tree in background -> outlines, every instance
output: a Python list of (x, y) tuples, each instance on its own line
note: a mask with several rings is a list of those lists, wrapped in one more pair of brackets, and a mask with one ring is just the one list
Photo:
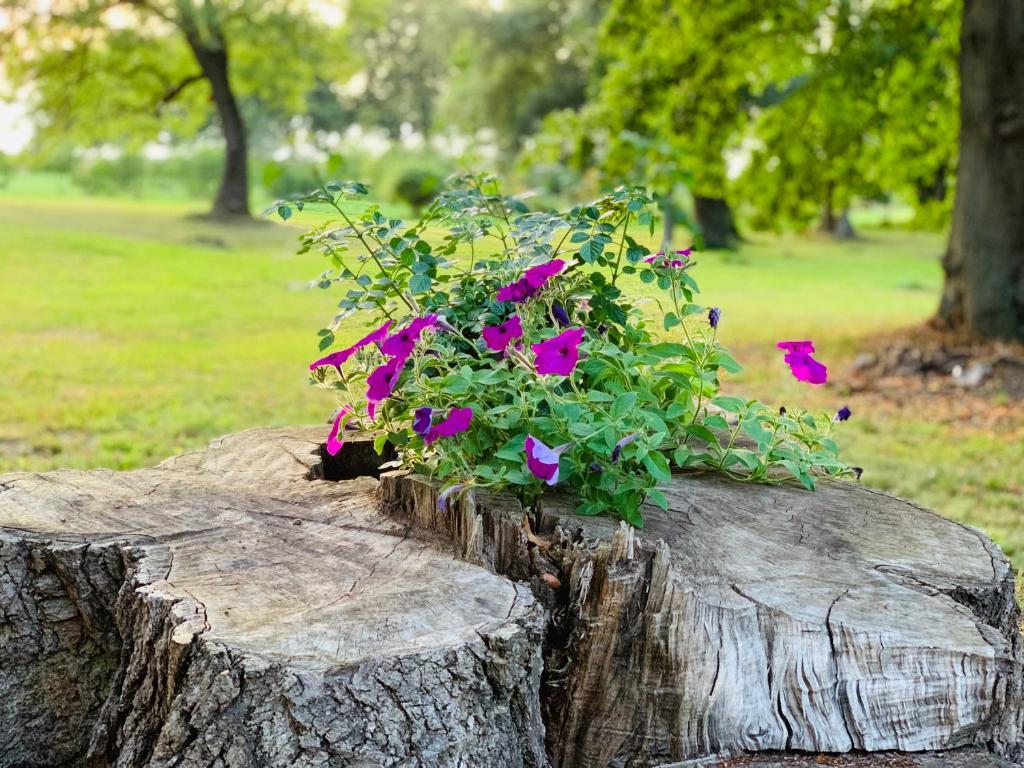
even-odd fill
[(966, 0), (960, 36), (961, 123), (959, 165), (952, 229), (948, 251), (943, 262), (946, 280), (938, 317), (945, 325), (988, 336), (1024, 340), (1024, 0)]
[(843, 0), (824, 7), (815, 27), (802, 29), (796, 41), (804, 52), (801, 69), (786, 81), (781, 81), (762, 93), (750, 133), (754, 147), (749, 166), (733, 188), (755, 208), (755, 227), (777, 227), (786, 223), (804, 224), (818, 217), (820, 230), (841, 237), (854, 235), (846, 211), (855, 197), (874, 199), (890, 192), (909, 192), (923, 202), (943, 197), (946, 178), (955, 164), (955, 121), (949, 117), (955, 103), (956, 11), (951, 0), (939, 0), (926, 6), (899, 0), (879, 0), (870, 3)]
[(18, 85), (29, 85), (40, 137), (71, 136), (83, 142), (115, 142), (130, 146), (156, 138), (161, 130), (190, 136), (209, 122), (211, 101), (226, 146), (223, 173), (211, 213), (217, 217), (249, 216), (248, 133), (241, 102), (250, 98), (269, 108), (292, 114), (301, 112), (315, 76), (330, 73), (342, 59), (332, 27), (303, 0), (55, 0), (51, 3), (26, 3), (22, 0), (0, 0), (9, 20), (1, 40), (7, 75)]
[(592, 35), (608, 0), (518, 0), (499, 10), (479, 7), (463, 30), (453, 51), (453, 76), (441, 109), (451, 124), (464, 130), (492, 129), (495, 133), (500, 147), (509, 158), (519, 149), (525, 138), (536, 131), (547, 114), (559, 109), (575, 107), (583, 104), (593, 57)]

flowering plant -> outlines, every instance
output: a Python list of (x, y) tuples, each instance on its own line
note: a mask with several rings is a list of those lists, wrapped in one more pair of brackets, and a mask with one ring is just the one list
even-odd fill
[[(694, 259), (690, 250), (654, 254), (631, 234), (638, 228), (654, 232), (649, 197), (642, 188), (620, 188), (594, 202), (563, 213), (531, 212), (518, 198), (503, 195), (489, 176), (468, 175), (455, 178), (419, 221), (411, 224), (388, 218), (374, 205), (353, 216), (349, 202), (368, 193), (359, 183), (330, 184), (306, 196), (274, 204), (282, 219), (310, 204), (326, 204), (334, 216), (302, 235), (302, 251), (321, 249), (332, 265), (318, 280), (320, 287), (345, 286), (337, 317), (319, 333), (321, 352), (333, 347), (335, 328), (356, 312), (371, 315), (371, 331), (358, 342), (310, 364), (312, 381), (335, 391), (341, 404), (327, 441), (328, 451), (342, 450), (345, 429), (355, 426), (375, 432), (378, 453), (388, 441), (396, 447), (401, 465), (433, 477), (443, 486), (440, 505), (470, 486), (513, 491), (529, 507), (546, 486), (563, 485), (577, 493), (579, 514), (611, 512), (639, 528), (644, 501), (668, 508), (659, 486), (676, 470), (713, 469), (742, 480), (776, 483), (792, 476), (811, 490), (817, 474), (837, 475), (854, 471), (841, 463), (830, 431), (836, 417), (773, 409), (757, 401), (719, 394), (720, 374), (740, 371), (740, 366), (715, 338), (722, 311), (695, 305)], [(824, 382), (825, 367), (811, 357), (811, 342), (782, 342), (795, 376), (814, 383)], [(622, 288), (638, 280), (659, 290), (666, 298), (658, 329)]]

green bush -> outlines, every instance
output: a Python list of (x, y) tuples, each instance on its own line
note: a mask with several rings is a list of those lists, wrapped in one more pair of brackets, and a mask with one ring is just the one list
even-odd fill
[(72, 171), (72, 182), (89, 195), (119, 195), (128, 194), (134, 196), (141, 196), (145, 182), (147, 162), (141, 155), (126, 153), (114, 159), (101, 158), (83, 161), (76, 164)]

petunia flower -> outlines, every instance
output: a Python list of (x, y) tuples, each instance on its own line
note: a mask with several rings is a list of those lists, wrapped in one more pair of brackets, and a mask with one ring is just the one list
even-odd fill
[(438, 327), (439, 323), (438, 315), (432, 314), (426, 316), (414, 318), (408, 325), (386, 338), (380, 346), (381, 352), (386, 355), (404, 359), (409, 357), (419, 340), (422, 331), (428, 328)]
[(438, 497), (437, 504), (439, 511), (444, 512), (448, 512), (448, 501), (451, 496), (467, 487), (467, 483), (456, 483), (442, 490)]
[(389, 320), (381, 326), (346, 349), (332, 353), (310, 364), (308, 369), (313, 370), (319, 367), (328, 365), (335, 366), (340, 371), (340, 366), (361, 348), (370, 344), (379, 343), (385, 338), (393, 321)]
[(502, 323), (496, 326), (485, 326), (482, 330), (482, 335), (488, 347), (494, 351), (502, 351), (513, 341), (522, 337), (523, 332), (521, 319), (518, 315), (514, 315)]
[(424, 441), (429, 445), (441, 437), (450, 437), (466, 431), (471, 423), (473, 414), (472, 407), (451, 409), (448, 417), (430, 429), (424, 437)]
[(562, 327), (566, 327), (571, 324), (571, 320), (565, 308), (560, 303), (556, 302), (552, 306), (552, 314), (558, 324)]
[(539, 265), (531, 268), (526, 271), (523, 278), (529, 285), (538, 290), (542, 288), (550, 278), (560, 273), (565, 265), (565, 261), (561, 259), (553, 259), (545, 264)]
[(559, 468), (559, 458), (573, 443), (567, 443), (552, 449), (531, 435), (527, 435), (524, 441), (524, 448), (526, 455), (527, 466), (530, 472), (550, 486), (554, 485), (558, 482)]
[(628, 445), (639, 437), (639, 433), (631, 433), (618, 441), (613, 448), (611, 455), (611, 460), (613, 464), (618, 462), (624, 447)]
[(718, 325), (721, 316), (721, 312), (720, 308), (716, 307), (712, 307), (709, 311), (708, 316), (708, 320), (709, 324), (712, 329), (716, 329)]
[(578, 347), (582, 340), (585, 332), (583, 328), (573, 328), (565, 331), (551, 339), (534, 344), (531, 347), (536, 357), (536, 369), (539, 374), (546, 375), (557, 375), (566, 376), (572, 373), (579, 359), (579, 352)]
[(371, 419), (375, 418), (376, 408), (378, 403), (391, 396), (397, 383), (407, 358), (403, 357), (394, 357), (373, 370), (367, 378), (367, 388), (368, 414)]
[(420, 407), (415, 410), (412, 423), (412, 428), (415, 433), (424, 436), (431, 430), (433, 409), (429, 407)]
[(343, 446), (344, 442), (344, 436), (342, 431), (343, 423), (355, 413), (350, 406), (346, 405), (340, 408), (335, 418), (326, 442), (326, 449), (329, 454), (333, 456), (337, 454)]
[(827, 382), (827, 367), (815, 359), (811, 355), (814, 351), (813, 341), (782, 341), (777, 343), (776, 347), (786, 351), (784, 361), (790, 368), (794, 376), (797, 380), (817, 385)]
[(689, 266), (689, 257), (693, 249), (681, 249), (675, 251), (675, 258), (670, 258), (663, 252), (659, 252), (644, 259), (645, 263), (653, 264), (657, 266), (679, 268)]
[(859, 481), (864, 471), (863, 467), (855, 466), (851, 468), (855, 474), (857, 480)]
[(849, 407), (844, 405), (843, 407), (838, 410), (835, 416), (835, 420), (839, 422), (843, 422), (848, 420), (851, 416), (852, 412)]
[(524, 277), (499, 289), (496, 295), (498, 301), (506, 302), (521, 303), (532, 297), (536, 293), (537, 289), (529, 284)]

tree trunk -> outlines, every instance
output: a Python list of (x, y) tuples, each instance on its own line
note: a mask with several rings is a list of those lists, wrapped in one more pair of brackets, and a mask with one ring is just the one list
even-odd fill
[(229, 62), (226, 44), (216, 47), (210, 47), (189, 34), (189, 41), (196, 59), (211, 87), (212, 97), (217, 110), (225, 142), (225, 159), (222, 178), (211, 212), (212, 216), (222, 218), (249, 217), (248, 182), (248, 153), (246, 128), (229, 80)]
[(724, 198), (694, 195), (695, 216), (702, 235), (705, 249), (722, 249), (734, 247), (739, 239), (732, 212), (728, 203)]
[(351, 438), (338, 457), (325, 461), (321, 427), (245, 431), (146, 470), (15, 474), (0, 477), (0, 728), (5, 737), (0, 764), (26, 766), (300, 768), (327, 766), (634, 768), (665, 765), (722, 752), (806, 751), (811, 757), (786, 756), (785, 765), (815, 765), (817, 751), (970, 749), (925, 760), (909, 755), (836, 765), (997, 768), (986, 747), (1018, 758), (1021, 739), (1021, 644), (1012, 570), (999, 549), (981, 534), (911, 504), (846, 482), (823, 482), (814, 494), (793, 486), (758, 487), (704, 474), (679, 475), (664, 487), (669, 511), (647, 505), (642, 533), (607, 518), (576, 518), (572, 499), (551, 494), (532, 512), (534, 533), (524, 526), (524, 509), (511, 497), (466, 493), (439, 511), (436, 488), (423, 478), (394, 472), (368, 478), (370, 442)]
[(961, 124), (958, 176), (951, 236), (943, 263), (946, 279), (937, 319), (948, 327), (961, 328), (983, 336), (1024, 340), (1024, 0), (966, 0), (960, 36)]

